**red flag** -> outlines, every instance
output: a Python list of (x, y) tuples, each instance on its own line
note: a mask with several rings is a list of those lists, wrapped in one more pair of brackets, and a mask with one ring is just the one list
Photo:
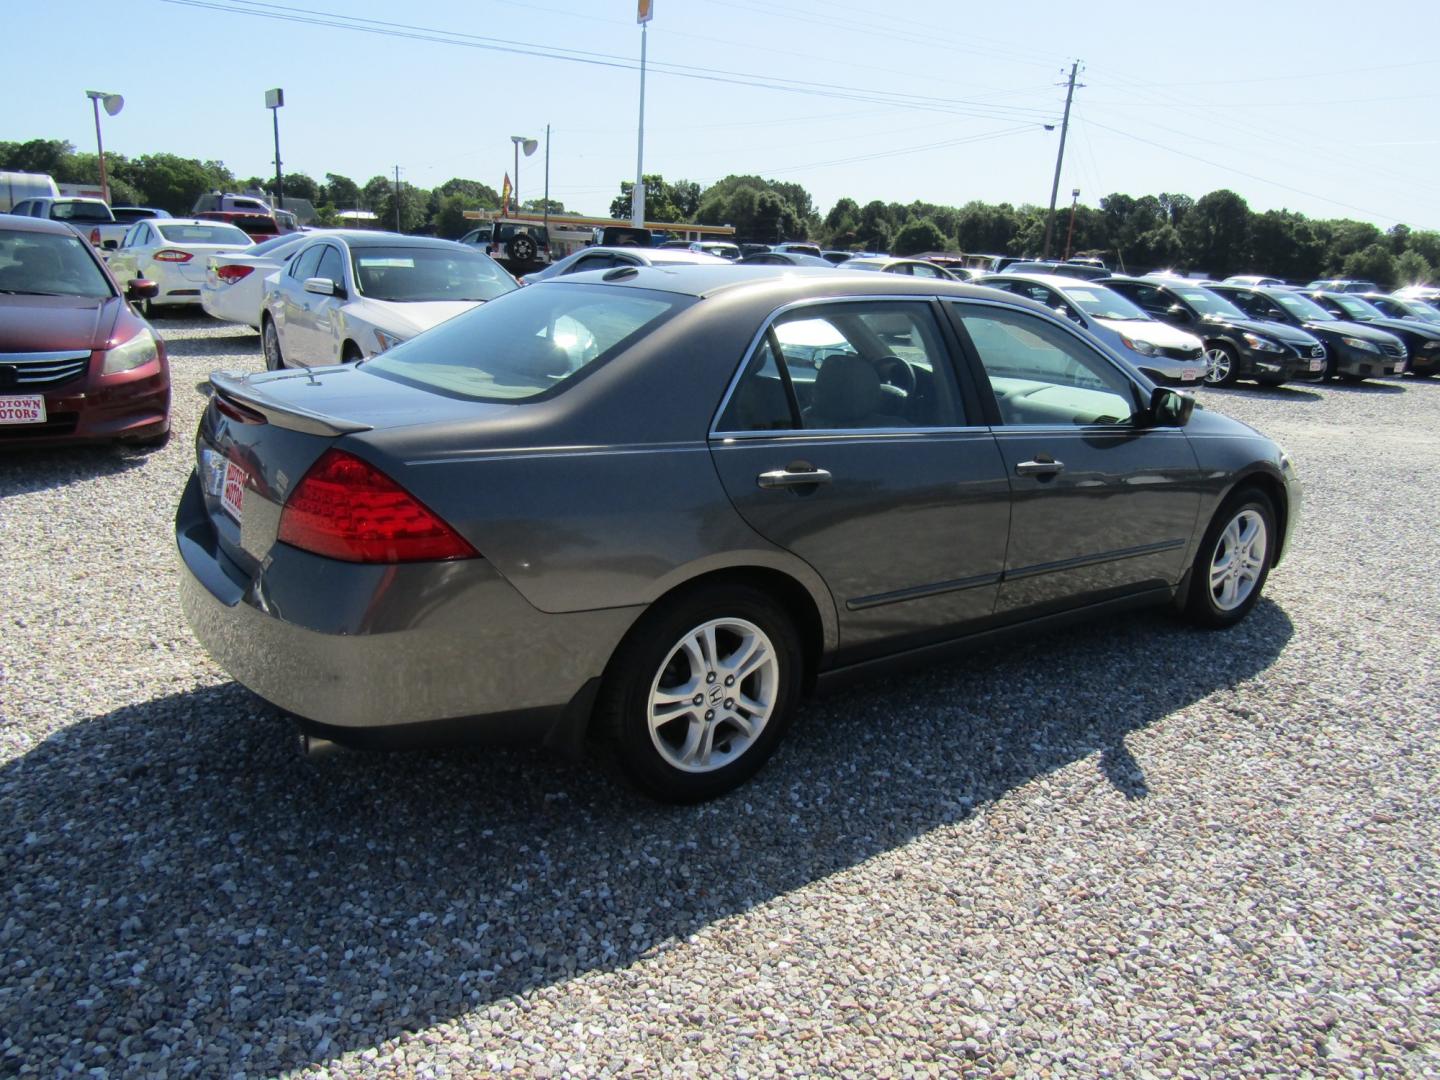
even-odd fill
[(504, 176), (502, 194), (502, 215), (508, 215), (510, 211), (510, 201), (512, 193), (512, 184), (507, 172)]

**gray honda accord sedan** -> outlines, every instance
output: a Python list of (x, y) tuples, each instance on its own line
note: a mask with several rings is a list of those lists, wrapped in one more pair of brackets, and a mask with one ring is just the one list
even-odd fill
[(899, 662), (925, 660), (1076, 616), (1167, 603), (1204, 627), (1228, 627), (1249, 613), (1296, 524), (1301, 491), (1283, 449), (1253, 430), (1150, 382), (1122, 358), (1039, 304), (992, 289), (898, 276), (772, 267), (619, 268), (564, 277), (505, 295), (369, 360), (322, 369), (212, 376), (213, 393), (197, 434), (197, 463), (176, 513), (184, 609), (200, 641), (237, 680), (293, 715), (309, 737), (356, 745), (401, 746), (450, 741), (529, 741), (574, 750), (588, 733), (612, 736), (636, 784), (673, 802), (711, 798), (750, 777), (773, 751), (801, 697), (819, 685)]

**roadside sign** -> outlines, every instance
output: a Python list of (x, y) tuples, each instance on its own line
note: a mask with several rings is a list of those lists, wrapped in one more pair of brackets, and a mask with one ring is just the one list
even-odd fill
[(637, 15), (637, 24), (645, 24), (652, 20), (653, 16), (653, 0), (637, 0), (638, 4)]

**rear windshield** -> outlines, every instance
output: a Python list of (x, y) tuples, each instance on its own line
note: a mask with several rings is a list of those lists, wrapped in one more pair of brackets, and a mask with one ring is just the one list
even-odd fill
[(494, 402), (528, 400), (557, 390), (638, 342), (694, 299), (674, 294), (574, 283), (549, 283), (525, 288), (450, 320), (366, 362), (363, 370), (455, 397)]
[(107, 278), (90, 253), (88, 244), (77, 236), (0, 230), (0, 294), (53, 295), (105, 298), (115, 295)]
[(308, 234), (287, 234), (277, 236), (255, 243), (247, 249), (246, 254), (251, 255), (260, 255), (274, 252), (278, 249), (290, 245), (297, 246), (310, 238)]
[(51, 216), (53, 220), (113, 223), (114, 217), (105, 203), (74, 201), (57, 201), (52, 205)]
[(464, 247), (444, 248), (369, 246), (352, 248), (354, 275), (360, 294), (374, 299), (395, 302), (461, 301), (488, 301), (518, 288), (517, 283), (499, 264), (480, 252)]
[(251, 238), (238, 228), (224, 224), (207, 225), (193, 224), (176, 224), (158, 223), (152, 226), (158, 230), (165, 242), (179, 244), (206, 244), (250, 246), (252, 242)]

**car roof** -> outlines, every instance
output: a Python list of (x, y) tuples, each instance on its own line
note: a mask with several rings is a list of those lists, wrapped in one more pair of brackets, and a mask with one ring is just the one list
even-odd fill
[(994, 297), (995, 292), (950, 279), (916, 278), (904, 275), (863, 273), (838, 274), (835, 268), (755, 265), (739, 265), (727, 262), (723, 267), (709, 264), (644, 267), (626, 267), (584, 272), (546, 280), (537, 284), (570, 283), (591, 283), (667, 292), (703, 298), (734, 291), (763, 289), (767, 285), (797, 294), (796, 300), (809, 295), (816, 297), (855, 295), (931, 296), (940, 293), (962, 297)]
[(1060, 291), (1072, 288), (1101, 286), (1106, 288), (1106, 281), (1099, 279), (1084, 279), (1071, 275), (1027, 273), (989, 273), (984, 276), (985, 280), (1008, 281), (1029, 281), (1045, 285)]
[(66, 222), (5, 214), (0, 216), (0, 229), (12, 231), (69, 235), (74, 236), (79, 234)]
[(405, 247), (450, 249), (458, 246), (470, 251), (477, 250), (473, 246), (460, 244), (456, 241), (430, 237), (412, 236), (400, 233), (360, 229), (334, 229), (315, 232), (314, 239), (339, 239), (352, 248), (401, 246)]

